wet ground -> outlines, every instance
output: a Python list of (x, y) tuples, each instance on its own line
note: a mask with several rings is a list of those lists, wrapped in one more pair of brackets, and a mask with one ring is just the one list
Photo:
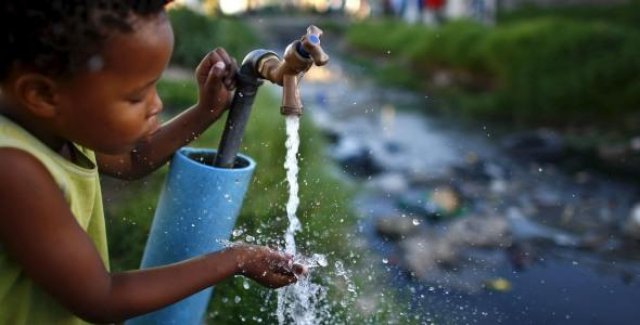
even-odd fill
[[(342, 60), (336, 47), (327, 51), (333, 56), (327, 68), (314, 68), (305, 76), (301, 90), (307, 113), (332, 143), (327, 152), (339, 166), (338, 175), (361, 188), (353, 206), (361, 219), (358, 230), (389, 273), (388, 290), (396, 290), (410, 298), (416, 317), (422, 322), (444, 320), (456, 323), (520, 323), (617, 324), (632, 323), (640, 314), (634, 306), (640, 299), (640, 248), (627, 226), (634, 207), (640, 200), (637, 185), (580, 168), (569, 171), (558, 167), (543, 155), (525, 155), (532, 152), (515, 151), (509, 133), (493, 131), (491, 126), (462, 124), (452, 120), (430, 116), (427, 112), (436, 99), (402, 90), (387, 88), (374, 83), (364, 70)], [(283, 47), (305, 26), (268, 23), (281, 43), (273, 48)]]

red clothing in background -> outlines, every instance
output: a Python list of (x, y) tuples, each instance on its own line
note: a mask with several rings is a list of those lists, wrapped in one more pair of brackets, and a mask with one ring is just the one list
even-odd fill
[(437, 10), (443, 7), (445, 3), (445, 0), (423, 0), (424, 2), (424, 6), (429, 9), (433, 10), (433, 9)]

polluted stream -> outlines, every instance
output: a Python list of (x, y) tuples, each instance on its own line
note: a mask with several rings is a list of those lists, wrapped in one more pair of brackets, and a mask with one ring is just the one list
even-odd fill
[[(352, 205), (360, 220), (355, 231), (378, 257), (379, 265), (387, 272), (385, 292), (392, 290), (409, 299), (411, 317), (419, 323), (459, 323), (482, 324), (509, 323), (631, 323), (639, 314), (634, 304), (640, 299), (640, 251), (636, 241), (624, 232), (638, 198), (637, 185), (607, 178), (588, 170), (568, 172), (549, 162), (557, 148), (550, 145), (537, 152), (534, 144), (547, 138), (544, 131), (495, 136), (489, 126), (458, 125), (451, 120), (425, 115), (434, 99), (404, 90), (385, 88), (375, 84), (358, 67), (347, 63), (332, 53), (331, 65), (308, 71), (300, 85), (306, 112), (331, 143), (326, 153), (335, 160), (337, 176), (360, 188)], [(635, 209), (636, 218), (640, 219), (640, 209)]]

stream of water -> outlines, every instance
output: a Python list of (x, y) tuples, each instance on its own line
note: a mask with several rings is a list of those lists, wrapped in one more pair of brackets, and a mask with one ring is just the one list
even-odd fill
[[(297, 283), (278, 290), (277, 315), (279, 324), (293, 324), (310, 325), (320, 323), (319, 319), (327, 316), (328, 309), (324, 308), (321, 303), (325, 298), (327, 289), (311, 281), (311, 275), (299, 277)], [(299, 203), (298, 191), (299, 187), (297, 178), (299, 169), (297, 158), (300, 141), (299, 136), (299, 116), (286, 116), (286, 154), (284, 166), (286, 170), (286, 177), (289, 188), (289, 195), (286, 207), (286, 211), (289, 225), (284, 235), (285, 243), (285, 252), (295, 257), (297, 253), (295, 234), (301, 230), (301, 224), (296, 214)], [(317, 254), (308, 259), (296, 257), (296, 262), (304, 264), (317, 264), (321, 266), (326, 265), (326, 257)]]

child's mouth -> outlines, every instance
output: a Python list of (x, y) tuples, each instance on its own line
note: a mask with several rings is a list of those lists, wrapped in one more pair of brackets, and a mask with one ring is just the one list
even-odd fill
[(147, 136), (151, 136), (159, 130), (161, 125), (159, 119), (157, 115), (155, 115), (149, 118), (149, 122), (150, 126), (149, 125)]

